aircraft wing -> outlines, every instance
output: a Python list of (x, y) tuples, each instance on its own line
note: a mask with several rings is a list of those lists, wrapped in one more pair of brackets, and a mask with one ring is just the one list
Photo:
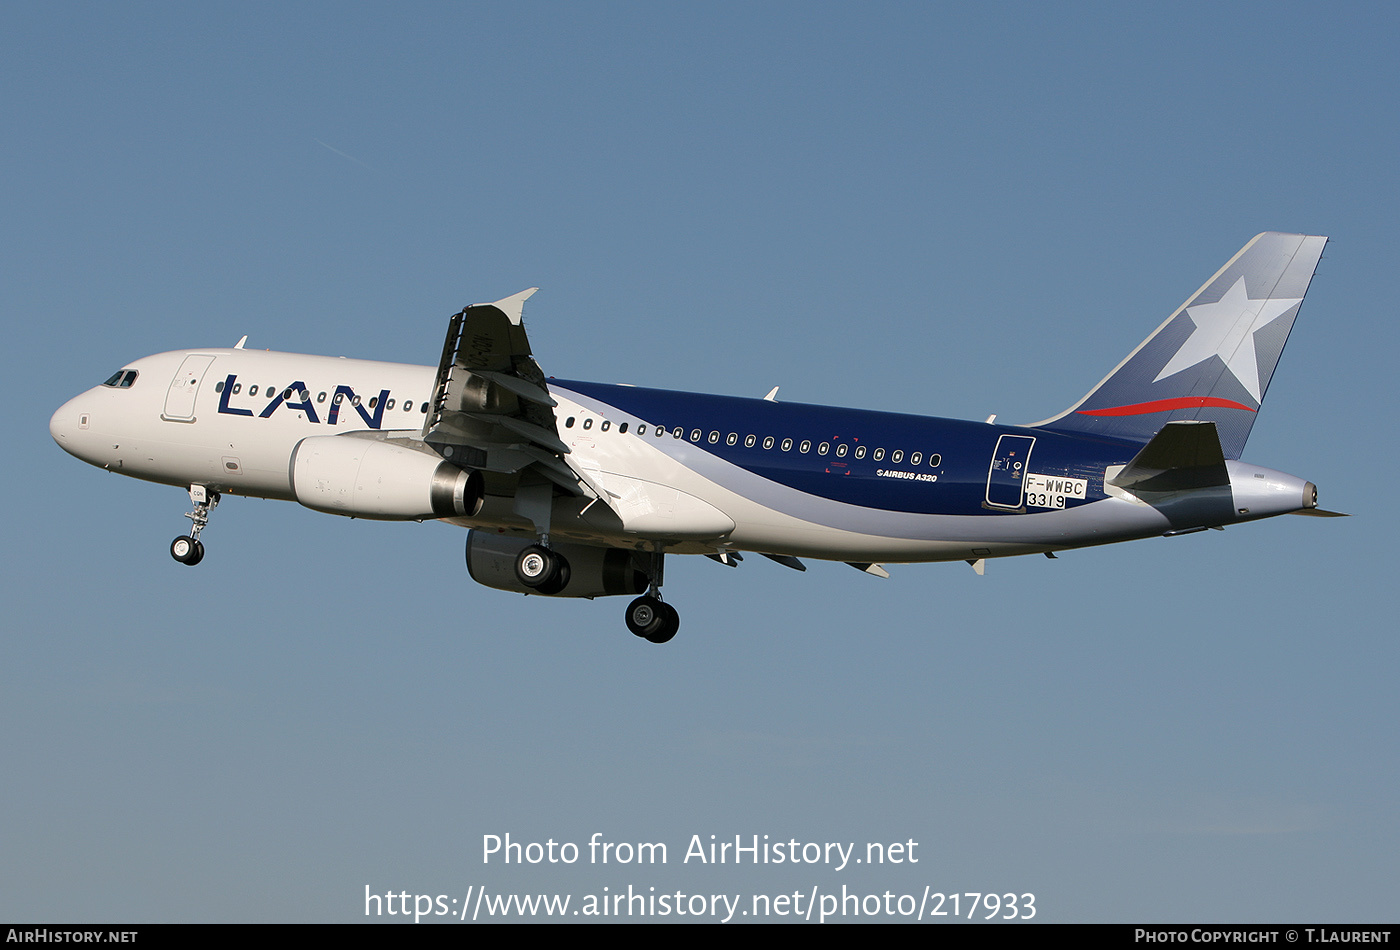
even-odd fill
[(456, 465), (498, 474), (526, 476), (534, 472), (573, 494), (592, 498), (607, 497), (586, 474), (568, 463), (569, 447), (560, 439), (553, 410), (557, 403), (549, 393), (546, 379), (533, 357), (522, 322), (523, 304), (539, 288), (532, 288), (494, 303), (470, 305), (451, 318), (429, 407), (420, 438)]

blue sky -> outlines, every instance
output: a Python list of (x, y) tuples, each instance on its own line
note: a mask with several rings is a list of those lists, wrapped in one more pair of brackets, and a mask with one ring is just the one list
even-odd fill
[[(519, 4), (9, 4), (0, 9), (0, 311), (11, 365), (0, 386), (19, 433), (8, 459), (0, 679), (0, 918), (65, 921), (357, 921), (365, 890), (459, 895), (468, 887), (582, 894), (621, 887), (770, 894), (800, 890), (1034, 892), (1042, 921), (1394, 920), (1400, 850), (1393, 612), (1396, 322), (1383, 292), (1397, 255), (1396, 14), (1385, 4), (1071, 5)], [(526, 319), (545, 373), (576, 378), (816, 402), (1022, 423), (1047, 417), (1078, 398), (1251, 237), (1266, 229), (1332, 237), (1244, 457), (1312, 480), (1346, 520), (1288, 518), (1201, 535), (988, 564), (899, 566), (883, 581), (828, 563), (799, 574), (757, 557), (731, 571), (705, 559), (672, 559), (666, 593), (684, 617), (677, 640), (658, 649), (624, 632), (621, 601), (528, 600), (473, 585), (462, 568), (462, 532), (445, 526), (353, 523), (286, 504), (230, 497), (213, 516), (202, 566), (176, 566), (165, 552), (189, 504), (181, 491), (108, 476), (60, 452), (45, 427), (56, 406), (138, 356), (176, 348), (230, 344), (431, 364), (455, 309), (538, 285)], [(817, 841), (919, 841), (919, 864), (880, 868), (700, 867), (679, 861), (692, 834)], [(522, 840), (667, 842), (665, 868), (483, 866), (483, 834)]]

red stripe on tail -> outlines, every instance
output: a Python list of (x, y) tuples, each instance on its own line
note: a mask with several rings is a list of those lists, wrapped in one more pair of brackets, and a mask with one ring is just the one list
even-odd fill
[(1233, 408), (1253, 412), (1258, 411), (1238, 402), (1216, 397), (1180, 397), (1152, 401), (1131, 405), (1091, 410), (1079, 410), (1078, 414), (1094, 416), (1128, 416), (1170, 411), (1186, 408), (1213, 407), (1220, 408)]

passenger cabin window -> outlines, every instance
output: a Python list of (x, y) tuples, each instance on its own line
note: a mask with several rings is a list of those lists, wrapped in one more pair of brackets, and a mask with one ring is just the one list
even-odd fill
[(737, 444), (739, 434), (732, 432), (726, 436), (726, 444), (730, 446)]
[(566, 418), (565, 427), (568, 428), (573, 428), (575, 421), (575, 417), (570, 417)]
[(600, 430), (604, 432), (609, 431), (611, 424), (609, 420), (603, 420), (600, 426)]
[(590, 418), (586, 418), (582, 424), (582, 428), (585, 430), (591, 429), (593, 420)]
[(619, 434), (626, 434), (628, 427), (628, 423), (624, 422), (619, 424)]

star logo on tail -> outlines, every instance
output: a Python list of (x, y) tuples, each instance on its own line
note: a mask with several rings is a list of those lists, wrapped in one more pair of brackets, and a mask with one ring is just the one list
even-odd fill
[(1155, 378), (1155, 382), (1217, 356), (1224, 362), (1231, 373), (1258, 403), (1262, 398), (1262, 387), (1253, 338), (1254, 334), (1299, 304), (1303, 298), (1274, 298), (1252, 299), (1247, 296), (1244, 280), (1242, 276), (1217, 302), (1188, 307), (1186, 312), (1196, 326), (1192, 333)]

